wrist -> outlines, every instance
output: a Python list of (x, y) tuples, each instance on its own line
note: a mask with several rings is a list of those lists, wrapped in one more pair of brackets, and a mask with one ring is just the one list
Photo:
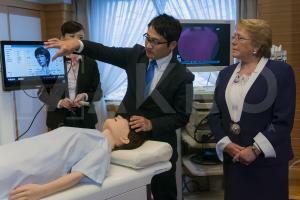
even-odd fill
[(47, 184), (43, 184), (39, 185), (39, 197), (42, 198), (47, 196), (51, 194), (49, 191), (48, 186), (47, 188)]
[(253, 146), (252, 144), (251, 149), (256, 158), (260, 155), (261, 152), (260, 149), (258, 149), (254, 144)]
[(62, 105), (61, 105), (63, 101), (63, 99), (59, 100), (59, 101), (57, 105), (58, 110), (59, 109), (62, 108)]
[(151, 120), (146, 120), (148, 121), (147, 126), (147, 130), (145, 131), (151, 131), (152, 129), (152, 125)]
[(84, 97), (84, 101), (88, 101), (88, 94), (87, 93), (83, 93)]

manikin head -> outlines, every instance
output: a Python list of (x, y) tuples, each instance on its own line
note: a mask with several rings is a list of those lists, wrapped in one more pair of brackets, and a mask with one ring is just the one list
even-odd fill
[(36, 49), (35, 52), (35, 56), (38, 62), (41, 67), (48, 67), (48, 66), (50, 62), (50, 54), (48, 50), (43, 47), (40, 47)]
[(147, 138), (147, 133), (143, 132), (136, 133), (135, 131), (130, 129), (129, 127), (128, 120), (119, 115), (115, 117), (110, 119), (105, 120), (103, 128), (103, 132), (108, 138), (113, 148), (122, 149), (132, 149), (137, 148), (142, 145)]

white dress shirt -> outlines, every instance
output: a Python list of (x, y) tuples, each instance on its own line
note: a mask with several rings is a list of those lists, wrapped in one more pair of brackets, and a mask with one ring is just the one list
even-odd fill
[[(172, 58), (172, 51), (171, 53), (167, 55), (168, 56), (156, 60), (157, 66), (158, 67), (155, 67), (154, 75), (152, 80), (151, 85), (149, 92), (150, 95), (151, 93), (157, 85), (159, 81), (162, 76), (162, 75), (170, 62)], [(151, 61), (151, 60), (149, 62), (148, 69)]]
[(81, 60), (81, 56), (78, 57), (78, 62), (72, 65), (71, 61), (68, 61), (67, 64), (68, 80), (68, 84), (69, 98), (72, 100), (74, 100), (76, 96), (76, 91), (77, 81), (79, 66), (79, 60)]
[[(78, 57), (77, 62), (72, 64), (72, 62), (71, 60), (66, 62), (67, 66), (68, 84), (69, 99), (72, 101), (74, 101), (76, 97), (77, 81), (78, 76), (79, 68), (80, 61), (82, 61), (82, 56), (80, 55), (76, 56)], [(63, 100), (62, 98), (58, 103), (57, 106), (57, 108), (62, 108), (61, 105), (60, 105)], [(85, 95), (85, 99), (83, 100), (87, 101), (88, 99), (88, 94), (86, 93), (82, 93)]]

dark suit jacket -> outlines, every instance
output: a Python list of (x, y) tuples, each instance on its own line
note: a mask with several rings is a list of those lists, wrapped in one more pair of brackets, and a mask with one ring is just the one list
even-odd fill
[(58, 110), (57, 105), (60, 100), (69, 97), (68, 89), (68, 85), (55, 85), (50, 88), (44, 88), (44, 87), (39, 90), (39, 99), (43, 102), (48, 106), (47, 117), (46, 123), (49, 128), (53, 129), (64, 124), (66, 119), (73, 120), (76, 126), (84, 128), (95, 128), (95, 124), (97, 123), (97, 118), (93, 102), (95, 101), (99, 101), (102, 95), (102, 92), (100, 84), (100, 77), (97, 64), (95, 61), (87, 57), (83, 57), (83, 60), (80, 60), (77, 81), (77, 88), (76, 95), (80, 93), (88, 93), (88, 102), (90, 102), (90, 106), (84, 106), (75, 110), (76, 116), (72, 117), (70, 111), (64, 108)]
[[(266, 65), (253, 84), (246, 95), (241, 118), (239, 124), (241, 128), (241, 132), (238, 136), (233, 134), (229, 131), (229, 127), (231, 120), (225, 98), (225, 91), (230, 78), (237, 65), (230, 66), (221, 71), (219, 75), (215, 91), (214, 104), (209, 116), (209, 124), (211, 129), (218, 141), (227, 135), (233, 142), (245, 147), (252, 145), (254, 141), (253, 138), (260, 132), (268, 139), (274, 148), (276, 153), (276, 158), (265, 158), (261, 155), (255, 162), (255, 164), (262, 165), (268, 165), (282, 162), (286, 162), (291, 159), (293, 155), (292, 151), (290, 134), (292, 129), (295, 109), (295, 77), (292, 69), (288, 64), (277, 61), (269, 60)], [(224, 152), (224, 162), (231, 162), (232, 158)]]
[[(123, 68), (126, 71), (128, 79), (128, 87), (125, 95), (119, 108), (118, 113), (124, 116), (139, 115), (151, 120), (153, 128), (149, 135), (155, 140), (168, 142), (174, 148), (174, 152), (176, 152), (176, 143), (177, 145), (175, 130), (178, 128), (184, 127), (188, 121), (191, 110), (192, 97), (193, 91), (192, 84), (194, 77), (192, 73), (187, 70), (185, 66), (180, 64), (174, 57), (166, 69), (155, 89), (148, 98), (144, 100), (145, 76), (149, 60), (146, 55), (144, 46), (136, 45), (132, 48), (121, 48), (107, 47), (97, 43), (87, 41), (83, 41), (84, 47), (82, 54), (87, 55), (92, 58)], [(174, 153), (173, 160), (176, 160), (178, 154)]]

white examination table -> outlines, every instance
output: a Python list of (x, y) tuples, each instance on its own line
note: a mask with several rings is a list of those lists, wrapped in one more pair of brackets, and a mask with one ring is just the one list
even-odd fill
[(62, 192), (53, 195), (43, 199), (44, 200), (147, 200), (147, 190), (146, 186), (151, 183), (151, 180), (154, 175), (161, 173), (170, 169), (172, 164), (169, 162), (161, 162), (163, 163), (158, 163), (143, 169), (134, 169), (126, 167), (116, 165), (112, 164), (108, 174), (101, 187), (91, 184), (83, 184), (75, 186), (72, 188)]
[[(168, 161), (172, 154), (172, 149), (168, 144), (154, 141), (147, 141), (142, 146), (135, 150), (121, 152), (121, 151), (113, 153), (112, 160), (115, 163), (127, 163), (126, 166), (131, 166), (134, 164), (130, 164), (123, 160), (124, 157), (128, 158), (136, 164), (140, 166), (141, 169), (132, 168), (114, 164), (111, 164), (108, 174), (103, 183), (100, 187), (92, 184), (80, 184), (71, 188), (43, 199), (44, 200), (147, 200), (147, 185), (149, 185), (153, 176), (169, 170), (172, 164)], [(140, 160), (140, 164), (138, 164), (138, 160)], [(145, 166), (142, 164), (148, 164)]]

